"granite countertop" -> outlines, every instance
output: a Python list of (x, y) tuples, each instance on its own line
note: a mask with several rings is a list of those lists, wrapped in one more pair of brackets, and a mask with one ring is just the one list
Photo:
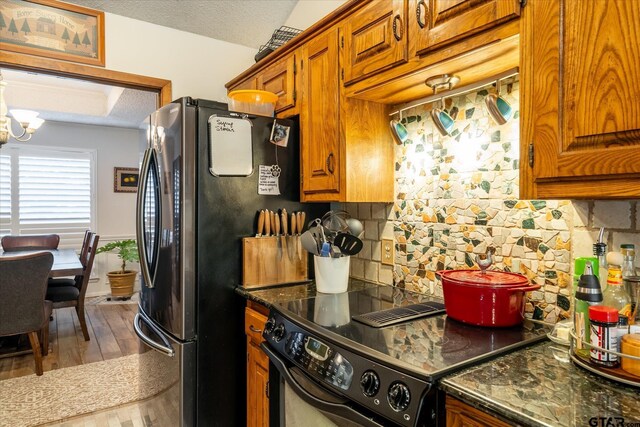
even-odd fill
[[(316, 296), (316, 291), (315, 282), (311, 281), (307, 281), (299, 284), (291, 284), (280, 286), (275, 286), (264, 288), (252, 288), (236, 287), (235, 292), (247, 299), (258, 303), (270, 308), (274, 304), (282, 303), (294, 300), (310, 298)], [(354, 279), (350, 279), (347, 292), (354, 291), (380, 286), (367, 282)]]
[[(528, 426), (565, 426), (640, 425), (640, 388), (635, 388), (610, 381), (590, 373), (574, 365), (568, 359), (568, 348), (546, 342), (510, 354), (450, 376), (441, 381), (440, 387), (449, 394), (484, 411), (488, 410), (506, 419)], [(589, 421), (594, 417), (623, 417), (624, 421), (614, 418), (609, 425), (600, 421)]]

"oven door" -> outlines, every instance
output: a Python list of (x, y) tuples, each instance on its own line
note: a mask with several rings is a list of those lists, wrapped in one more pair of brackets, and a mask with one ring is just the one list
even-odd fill
[[(272, 349), (267, 343), (263, 342), (260, 346), (270, 359), (272, 365), (276, 368), (280, 378), (275, 378), (270, 370), (270, 383), (275, 382), (280, 385), (279, 397), (280, 401), (277, 405), (271, 405), (272, 413), (275, 406), (279, 413), (275, 418), (277, 425), (288, 427), (306, 427), (313, 425), (348, 427), (355, 427), (359, 426), (374, 427), (390, 426), (391, 422), (381, 419), (343, 396), (339, 395), (317, 383), (301, 369), (291, 363)], [(270, 425), (274, 425), (274, 416)]]

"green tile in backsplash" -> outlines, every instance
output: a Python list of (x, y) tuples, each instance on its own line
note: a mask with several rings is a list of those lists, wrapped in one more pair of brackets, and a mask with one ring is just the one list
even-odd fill
[[(489, 115), (484, 103), (485, 97), (496, 90), (492, 87), (474, 93), (447, 99), (447, 111), (456, 115), (455, 135), (443, 138), (434, 127), (429, 114), (430, 105), (418, 107), (408, 112), (403, 119), (409, 133), (409, 139), (395, 150), (396, 199), (392, 215), (396, 245), (394, 276), (396, 285), (421, 292), (442, 293), (434, 273), (439, 269), (475, 268), (475, 255), (485, 252), (488, 246), (496, 247), (494, 268), (520, 272), (543, 288), (532, 293), (526, 307), (528, 315), (552, 321), (568, 316), (567, 300), (570, 293), (570, 236), (568, 224), (570, 201), (534, 201), (518, 200), (519, 114), (502, 126), (497, 125)], [(519, 83), (514, 83), (510, 92), (501, 94), (517, 111), (519, 103)]]

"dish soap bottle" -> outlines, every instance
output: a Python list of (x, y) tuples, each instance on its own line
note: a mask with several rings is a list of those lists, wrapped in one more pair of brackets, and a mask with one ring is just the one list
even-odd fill
[(588, 310), (590, 306), (602, 304), (603, 296), (598, 278), (593, 272), (592, 262), (586, 260), (583, 274), (581, 275), (577, 285), (574, 304), (574, 327), (577, 339), (576, 346), (576, 354), (583, 356), (589, 356), (589, 349), (584, 346), (583, 342), (590, 343), (590, 324)]
[(629, 295), (625, 289), (622, 277), (622, 273), (621, 266), (624, 260), (622, 254), (618, 252), (611, 252), (607, 254), (608, 273), (607, 278), (607, 287), (603, 294), (603, 305), (615, 308), (619, 312), (618, 325), (618, 335), (621, 336), (628, 333), (629, 317), (631, 314), (631, 300)]

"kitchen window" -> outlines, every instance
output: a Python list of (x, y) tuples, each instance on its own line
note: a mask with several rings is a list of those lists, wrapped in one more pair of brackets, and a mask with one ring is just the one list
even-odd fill
[(95, 150), (76, 150), (43, 148), (32, 146), (22, 146), (18, 147), (4, 146), (0, 152), (0, 236), (10, 234), (42, 234), (55, 233), (61, 236), (61, 247), (80, 247), (85, 229), (95, 229), (96, 201), (92, 196), (95, 192), (96, 156)]

